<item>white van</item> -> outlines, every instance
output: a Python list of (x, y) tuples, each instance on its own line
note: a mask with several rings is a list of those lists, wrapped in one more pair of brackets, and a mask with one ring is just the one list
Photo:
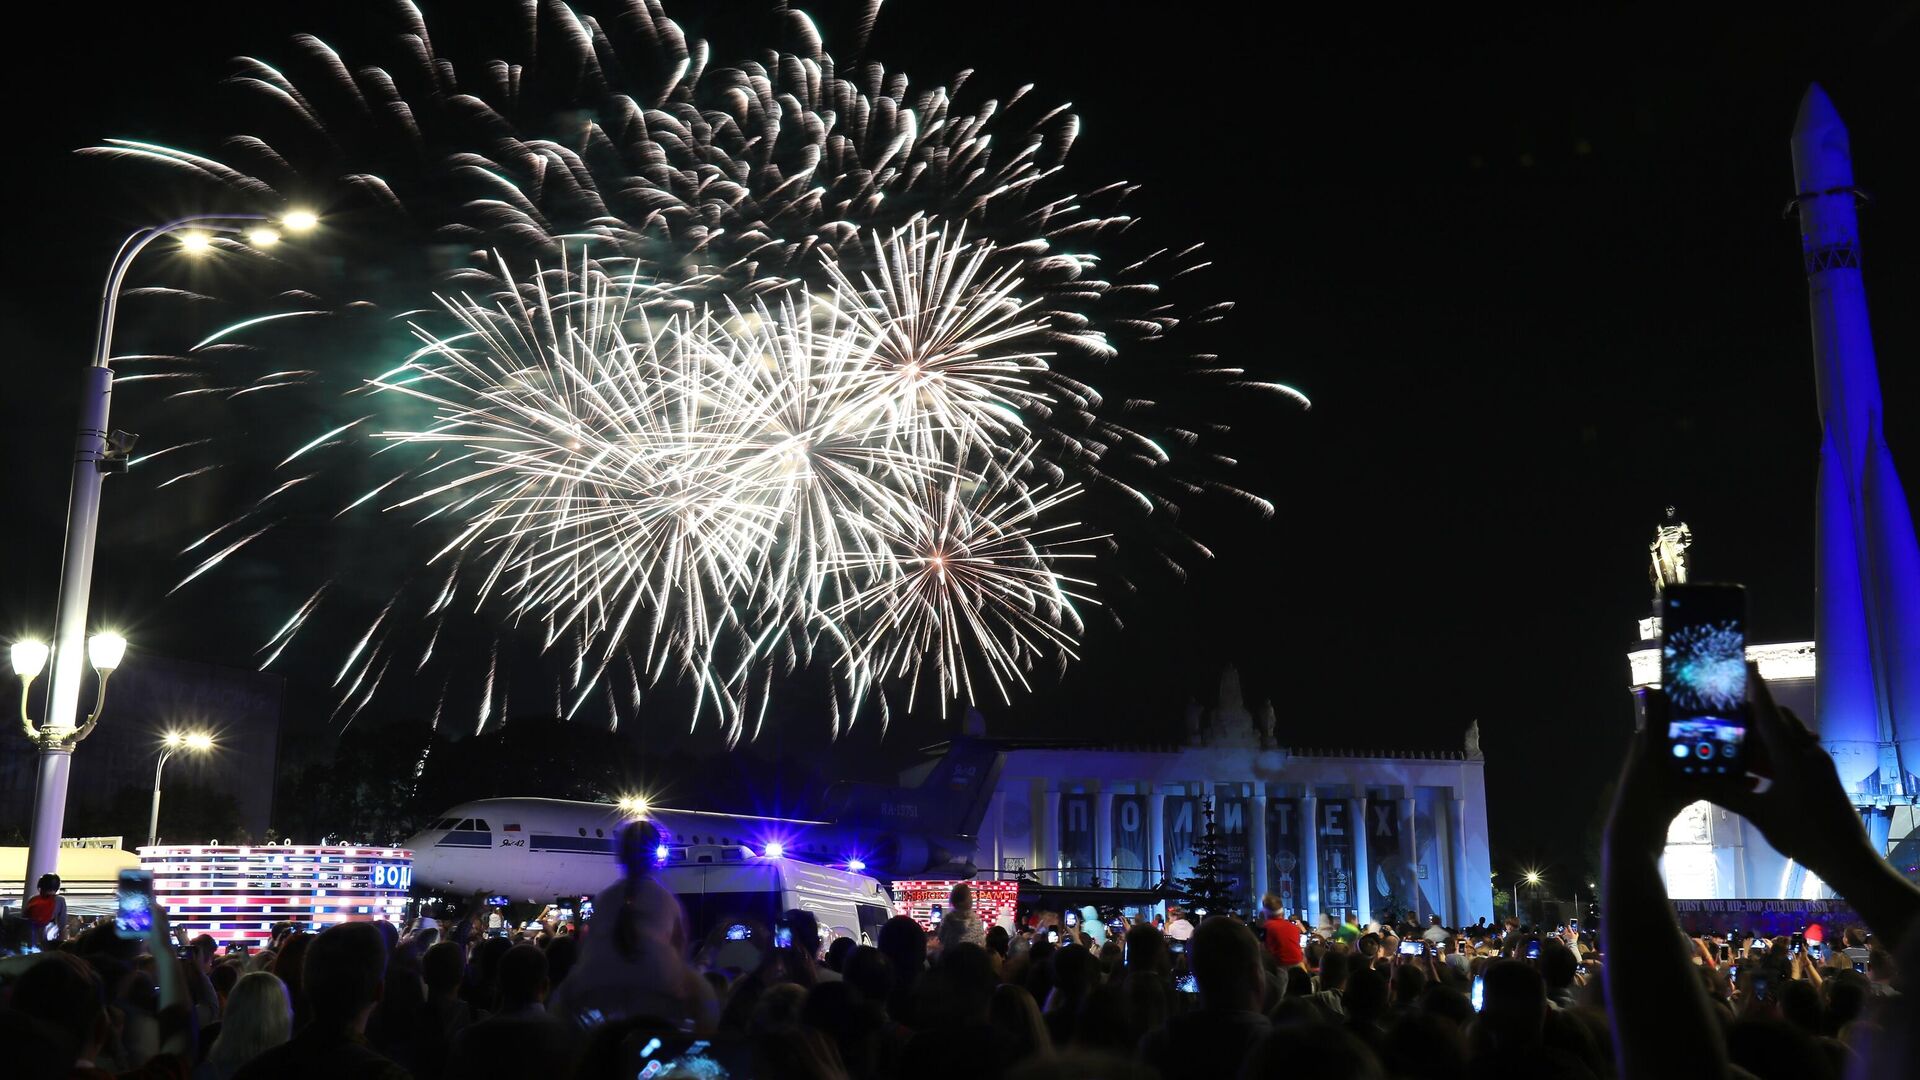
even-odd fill
[(672, 850), (672, 858), (655, 872), (655, 879), (679, 898), (687, 914), (690, 941), (704, 941), (718, 928), (759, 926), (761, 934), (767, 934), (786, 911), (803, 910), (812, 913), (819, 924), (823, 947), (837, 937), (851, 937), (859, 944), (875, 944), (881, 927), (894, 913), (890, 893), (875, 879), (858, 873), (786, 858), (755, 856), (745, 848), (698, 846)]

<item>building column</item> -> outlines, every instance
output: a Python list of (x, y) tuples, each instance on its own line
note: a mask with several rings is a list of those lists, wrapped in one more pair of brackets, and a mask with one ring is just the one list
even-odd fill
[(1367, 849), (1370, 830), (1368, 821), (1369, 799), (1363, 795), (1351, 799), (1353, 820), (1358, 823), (1354, 836), (1353, 905), (1358, 923), (1364, 926), (1372, 917), (1370, 862)]
[(1099, 787), (1095, 803), (1095, 860), (1097, 869), (1095, 876), (1096, 883), (1111, 887), (1115, 882), (1112, 824), (1114, 793), (1103, 786)]
[(1045, 808), (1048, 842), (1046, 850), (1046, 861), (1043, 865), (1052, 867), (1052, 884), (1058, 886), (1064, 884), (1059, 868), (1062, 862), (1060, 819), (1061, 792), (1056, 788), (1050, 786), (1045, 795)]
[(1401, 798), (1399, 808), (1403, 855), (1408, 863), (1415, 890), (1413, 901), (1416, 905), (1414, 926), (1425, 927), (1427, 916), (1435, 912), (1418, 910), (1418, 901), (1424, 897), (1427, 890), (1419, 874), (1419, 869), (1421, 865), (1416, 827), (1417, 799), (1409, 796)]
[(1301, 860), (1299, 883), (1299, 902), (1311, 925), (1317, 925), (1317, 917), (1324, 912), (1319, 887), (1317, 798), (1309, 791), (1300, 800), (1301, 823), (1299, 823)]
[(998, 879), (1004, 870), (1003, 851), (1005, 790), (996, 790), (991, 798), (988, 813), (988, 820), (992, 823), (993, 835), (990, 852), (994, 879)]
[(1029, 782), (1028, 790), (1029, 830), (1030, 855), (1027, 864), (1028, 871), (1034, 873), (1036, 882), (1042, 880), (1037, 874), (1038, 868), (1045, 865), (1042, 860), (1045, 849), (1047, 825), (1045, 819), (1045, 793), (1046, 785), (1044, 780), (1036, 779)]
[(1165, 875), (1166, 841), (1164, 813), (1164, 793), (1158, 785), (1148, 784), (1147, 793), (1150, 831), (1147, 879), (1147, 887), (1154, 888), (1160, 884)]
[(1268, 891), (1269, 861), (1266, 818), (1268, 801), (1264, 785), (1256, 783), (1254, 795), (1249, 799), (1248, 846), (1251, 866), (1252, 910), (1258, 913), (1262, 899)]
[(1466, 799), (1456, 796), (1449, 803), (1449, 843), (1451, 890), (1459, 910), (1458, 921), (1464, 925), (1473, 910), (1472, 889), (1489, 887), (1487, 882), (1472, 882), (1467, 880), (1469, 863), (1466, 856)]
[(1452, 841), (1456, 811), (1452, 799), (1435, 799), (1434, 808), (1436, 878), (1434, 888), (1443, 907), (1441, 914), (1449, 926), (1460, 927), (1465, 921), (1465, 908), (1461, 906), (1461, 897), (1457, 882), (1458, 864), (1453, 856)]

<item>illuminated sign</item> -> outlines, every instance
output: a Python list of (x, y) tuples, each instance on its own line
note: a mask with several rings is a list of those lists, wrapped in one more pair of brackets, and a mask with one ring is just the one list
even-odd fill
[[(912, 880), (893, 882), (892, 891), (898, 913), (911, 917), (929, 932), (937, 931), (938, 920), (933, 918), (931, 908), (939, 904), (944, 912), (948, 909), (950, 892), (957, 883), (952, 880)], [(968, 882), (972, 895), (973, 909), (986, 927), (998, 925), (1012, 931), (1016, 917), (1019, 885), (1017, 880), (976, 880)]]
[(171, 923), (194, 935), (206, 932), (220, 942), (264, 943), (270, 939), (274, 923), (291, 922), (314, 932), (346, 921), (401, 921), (412, 880), (412, 852), (404, 849), (287, 845), (251, 846), (163, 845), (139, 848), (141, 865), (153, 873), (155, 899), (168, 909)]

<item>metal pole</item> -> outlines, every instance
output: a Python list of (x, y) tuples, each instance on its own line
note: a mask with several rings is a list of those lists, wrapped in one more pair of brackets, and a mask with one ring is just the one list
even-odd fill
[(43, 874), (55, 872), (63, 821), (72, 746), (66, 741), (75, 728), (79, 697), (86, 664), (85, 633), (103, 473), (97, 467), (104, 451), (110, 403), (112, 373), (109, 367), (97, 364), (88, 368), (82, 390), (81, 411), (72, 470), (66, 545), (59, 588), (51, 683), (40, 745), (40, 762), (26, 876), (27, 888)]
[(173, 751), (171, 747), (163, 749), (156, 766), (152, 797), (148, 846), (157, 846), (157, 830), (162, 790), (161, 786), (162, 772)]
[(100, 467), (107, 435), (112, 378), (111, 344), (121, 286), (135, 258), (153, 241), (187, 226), (215, 221), (258, 220), (260, 215), (203, 215), (180, 219), (130, 235), (116, 254), (102, 289), (93, 355), (83, 385), (62, 567), (57, 599), (54, 640), (51, 659), (53, 667), (39, 747), (40, 754), (23, 896), (30, 895), (40, 875), (56, 871), (80, 693), (86, 661), (85, 637), (103, 477)]

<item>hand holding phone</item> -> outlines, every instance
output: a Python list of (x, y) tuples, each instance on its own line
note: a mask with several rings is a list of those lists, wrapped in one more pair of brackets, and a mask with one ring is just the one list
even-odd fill
[(1671, 585), (1661, 592), (1661, 678), (1667, 709), (1664, 759), (1695, 787), (1726, 787), (1743, 779), (1748, 770), (1748, 670), (1746, 658), (1747, 603), (1744, 589), (1736, 585)]
[(154, 929), (152, 871), (141, 869), (126, 869), (119, 872), (117, 881), (115, 927), (116, 937), (127, 940), (146, 940)]

